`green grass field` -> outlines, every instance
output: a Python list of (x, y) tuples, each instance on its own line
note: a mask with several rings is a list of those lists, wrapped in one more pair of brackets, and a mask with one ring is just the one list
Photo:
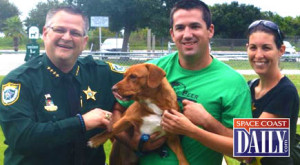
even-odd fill
[[(228, 61), (222, 61), (225, 63), (229, 65), (233, 68), (237, 70), (241, 70), (243, 69), (247, 70), (248, 69), (252, 69), (248, 61), (246, 59), (245, 61), (239, 60), (230, 60)], [(298, 62), (281, 62), (280, 64), (280, 68), (283, 69), (299, 69), (300, 67), (300, 63)]]
[[(4, 141), (4, 136), (1, 129), (0, 130), (0, 165), (4, 164), (3, 163), (4, 155), (4, 150), (5, 150), (7, 146), (3, 143)], [(288, 76), (293, 82), (296, 86), (298, 90), (298, 94), (300, 91), (300, 75), (288, 75)], [(109, 164), (108, 159), (109, 161), (108, 157), (111, 149), (111, 145), (110, 141), (107, 141), (104, 145), (104, 149), (106, 154), (107, 159), (106, 159)], [(248, 67), (239, 67), (241, 66), (240, 62), (238, 63), (233, 62), (229, 62), (232, 67), (236, 69), (251, 69)], [(259, 77), (256, 75), (244, 75), (244, 76), (246, 80), (250, 80)], [(236, 161), (232, 159), (229, 159), (230, 165), (238, 165), (240, 164)], [(295, 65), (299, 65), (297, 64), (285, 64), (287, 65), (283, 65), (287, 68), (295, 68)], [(298, 125), (297, 128), (297, 133), (300, 134), (300, 125)], [(0, 83), (4, 77), (5, 76), (0, 76)]]
[(0, 129), (0, 164), (2, 165), (3, 164), (4, 156), (4, 152), (7, 147), (4, 143), (4, 137), (1, 127)]

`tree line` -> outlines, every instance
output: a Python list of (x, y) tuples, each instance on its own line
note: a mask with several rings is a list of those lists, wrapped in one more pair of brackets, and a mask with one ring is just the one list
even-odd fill
[[(47, 2), (39, 2), (29, 13), (28, 17), (24, 20), (24, 24), (27, 28), (31, 26), (38, 26), (41, 32), (45, 21), (46, 14), (49, 9), (57, 6), (71, 4), (79, 7), (89, 16), (109, 16), (109, 30), (117, 33), (124, 29), (124, 45), (127, 45), (131, 33), (139, 29), (148, 28), (158, 37), (169, 37), (169, 15), (171, 8), (178, 0), (95, 0), (65, 0), (61, 2), (57, 0), (47, 0)], [(216, 4), (212, 6), (209, 6), (212, 14), (212, 20), (215, 27), (215, 34), (214, 38), (231, 38), (233, 39), (246, 38), (246, 33), (248, 25), (255, 20), (262, 19), (272, 20), (279, 25), (286, 36), (300, 36), (300, 15), (296, 17), (282, 17), (276, 13), (270, 12), (261, 12), (259, 8), (252, 5), (240, 4), (236, 1), (230, 3)], [(12, 4), (7, 0), (0, 0), (0, 4), (1, 8), (0, 13), (0, 32), (4, 32), (6, 35), (8, 30), (12, 31), (13, 29), (17, 31), (21, 28), (12, 28), (10, 24), (17, 26), (21, 26), (18, 21), (22, 23), (19, 18), (20, 13), (17, 7)], [(10, 35), (17, 38), (25, 32), (22, 32), (17, 35)], [(123, 46), (125, 51), (126, 46)], [(9, 34), (13, 34), (10, 31)]]

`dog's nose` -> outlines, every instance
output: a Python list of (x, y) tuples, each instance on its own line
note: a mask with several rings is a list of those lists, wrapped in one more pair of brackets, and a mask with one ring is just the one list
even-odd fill
[(118, 89), (116, 85), (115, 84), (112, 88), (113, 93), (114, 92), (117, 92)]

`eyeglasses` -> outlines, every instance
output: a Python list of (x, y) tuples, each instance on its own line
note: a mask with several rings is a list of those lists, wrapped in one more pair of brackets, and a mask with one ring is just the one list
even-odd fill
[[(48, 28), (52, 29), (52, 31), (58, 34), (64, 34), (68, 32), (68, 29), (65, 28), (60, 26), (48, 26)], [(83, 37), (85, 34), (84, 33), (77, 30), (71, 29), (70, 31), (70, 35), (73, 37), (78, 37), (76, 38)]]
[(249, 25), (248, 30), (249, 31), (257, 26), (261, 24), (266, 27), (276, 32), (276, 33), (279, 37), (280, 41), (284, 40), (283, 39), (279, 28), (278, 25), (271, 21), (265, 20), (259, 20), (255, 21)]

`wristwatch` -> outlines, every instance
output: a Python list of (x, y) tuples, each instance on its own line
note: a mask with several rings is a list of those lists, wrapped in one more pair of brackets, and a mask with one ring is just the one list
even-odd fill
[(142, 150), (143, 148), (144, 143), (148, 141), (150, 139), (150, 135), (148, 134), (142, 134), (140, 138), (140, 140), (138, 144), (138, 147), (136, 153), (138, 156), (141, 156), (145, 154)]

